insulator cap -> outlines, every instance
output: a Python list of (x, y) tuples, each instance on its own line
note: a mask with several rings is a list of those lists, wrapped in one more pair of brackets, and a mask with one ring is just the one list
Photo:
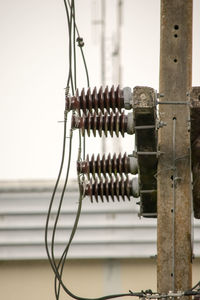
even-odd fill
[(119, 202), (121, 197), (124, 202), (126, 198), (130, 201), (131, 196), (132, 197), (139, 197), (139, 188), (137, 180), (137, 178), (132, 178), (131, 182), (127, 176), (124, 180), (123, 176), (119, 179), (118, 175), (117, 177), (105, 178), (105, 180), (104, 181), (101, 177), (99, 181), (96, 177), (93, 182), (91, 179), (90, 181), (86, 186), (85, 191), (85, 195), (90, 196), (91, 202), (94, 202), (95, 199), (98, 203), (100, 199), (103, 203), (105, 199), (108, 203), (110, 199), (110, 197), (113, 202), (116, 198)]
[(99, 110), (100, 110), (103, 114), (105, 109), (110, 115), (110, 110), (111, 110), (115, 113), (117, 109), (121, 113), (121, 109), (125, 107), (124, 104), (124, 99), (123, 92), (118, 85), (117, 90), (116, 88), (115, 90), (113, 85), (109, 92), (109, 90), (107, 86), (104, 91), (102, 87), (101, 87), (98, 93), (96, 87), (94, 89), (92, 93), (91, 92), (90, 87), (85, 94), (85, 89), (82, 89), (80, 96), (78, 90), (76, 91), (76, 95), (72, 97), (66, 97), (66, 110), (78, 110), (80, 115), (80, 111), (81, 109), (85, 115), (88, 111), (92, 113), (93, 109), (97, 114)]
[(120, 115), (118, 111), (116, 114), (111, 113), (109, 116), (106, 112), (103, 116), (102, 113), (98, 114), (94, 113), (93, 114), (89, 113), (85, 116), (85, 115), (81, 116), (73, 115), (72, 118), (72, 128), (77, 128), (81, 129), (83, 137), (85, 135), (85, 131), (86, 129), (87, 133), (89, 137), (92, 130), (94, 136), (96, 136), (97, 132), (101, 138), (102, 137), (102, 133), (103, 131), (105, 135), (107, 138), (109, 132), (112, 138), (113, 136), (114, 132), (118, 138), (120, 132), (123, 137), (125, 133), (132, 134), (134, 133), (134, 125), (133, 114), (129, 115), (125, 115), (123, 111)]
[(106, 178), (107, 175), (112, 176), (113, 174), (117, 176), (117, 174), (121, 174), (120, 175), (124, 174), (128, 175), (129, 173), (133, 174), (137, 174), (137, 159), (133, 157), (129, 157), (126, 153), (122, 156), (120, 153), (118, 156), (115, 153), (111, 158), (111, 154), (108, 155), (106, 159), (105, 154), (104, 154), (101, 159), (99, 153), (97, 157), (95, 160), (94, 153), (91, 158), (90, 160), (88, 154), (85, 161), (83, 161), (77, 162), (77, 171), (80, 173), (86, 174), (89, 178), (90, 177), (90, 173), (95, 180), (96, 173), (100, 179), (102, 174)]

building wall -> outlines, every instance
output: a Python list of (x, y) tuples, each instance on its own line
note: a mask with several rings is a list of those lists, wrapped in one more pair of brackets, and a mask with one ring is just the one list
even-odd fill
[[(69, 253), (69, 258), (80, 259), (134, 258), (146, 258), (155, 257), (157, 253), (156, 244), (156, 234), (157, 220), (154, 218), (138, 218), (139, 206), (135, 203), (139, 200), (133, 198), (129, 201), (113, 201), (101, 203), (91, 203), (87, 196), (83, 201), (82, 210), (77, 232), (74, 237)], [(44, 244), (44, 231), (49, 203), (53, 187), (45, 182), (26, 182), (18, 184), (10, 183), (7, 185), (0, 183), (0, 260), (43, 260), (47, 259)], [(68, 241), (73, 226), (77, 211), (78, 203), (78, 193), (74, 185), (71, 184), (68, 189), (63, 201), (62, 208), (55, 238), (55, 256), (59, 258)], [(200, 257), (200, 220), (195, 220), (194, 225), (194, 247), (193, 252), (196, 257)], [(51, 240), (51, 235), (57, 212), (60, 195), (60, 189), (56, 196), (49, 224), (49, 240)]]
[[(105, 260), (70, 260), (65, 268), (64, 281), (73, 292), (80, 296), (88, 298), (91, 297), (96, 297), (112, 293), (128, 292), (128, 290), (137, 291), (148, 289), (156, 290), (156, 259), (107, 259)], [(49, 263), (46, 261), (0, 261), (0, 275), (1, 299), (10, 300), (55, 300), (53, 288), (53, 275), (51, 271)], [(193, 266), (193, 284), (200, 280), (200, 259), (195, 259)], [(69, 299), (71, 298), (66, 296), (62, 293), (60, 300)], [(121, 299), (129, 299), (129, 297), (124, 297)]]
[[(116, 293), (125, 293), (130, 290), (137, 291), (148, 289), (156, 290), (156, 219), (138, 218), (139, 208), (136, 204), (136, 198), (130, 201), (105, 203), (90, 203), (89, 199), (84, 199), (83, 207), (78, 229), (69, 252), (69, 258), (64, 274), (64, 281), (75, 294), (88, 298), (101, 296)], [(54, 300), (54, 277), (47, 259), (44, 244), (44, 228), (52, 187), (44, 182), (27, 183), (0, 184), (0, 300)], [(64, 200), (61, 217), (58, 228), (55, 249), (55, 257), (59, 257), (65, 247), (76, 215), (78, 195), (72, 184)], [(200, 280), (200, 224), (198, 219), (194, 221), (194, 253), (196, 257), (193, 266), (193, 282), (195, 283)], [(51, 231), (55, 219), (56, 207), (54, 207), (50, 222)], [(62, 293), (60, 300), (71, 299)], [(59, 192), (57, 199), (59, 201)]]

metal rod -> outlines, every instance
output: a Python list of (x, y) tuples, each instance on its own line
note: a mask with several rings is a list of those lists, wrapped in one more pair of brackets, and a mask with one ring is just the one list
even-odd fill
[(139, 151), (135, 153), (138, 155), (157, 155), (160, 153), (158, 152), (143, 152)]
[(141, 194), (150, 193), (154, 193), (158, 191), (154, 189), (152, 190), (140, 190), (140, 194), (143, 193)]
[(173, 204), (173, 208), (171, 211), (172, 215), (173, 213), (172, 221), (173, 219), (172, 226), (172, 277), (172, 283), (173, 291), (175, 291), (175, 225), (176, 205), (176, 182), (175, 178), (177, 177), (176, 174), (176, 117), (174, 117), (173, 120), (173, 130), (172, 139), (173, 157)]
[(155, 128), (155, 125), (147, 125), (143, 126), (135, 126), (134, 128), (137, 130), (147, 129), (151, 129)]
[(147, 217), (157, 217), (157, 213), (139, 213), (138, 215), (140, 216)]
[(161, 104), (172, 105), (190, 105), (190, 102), (188, 101), (156, 101), (157, 104)]

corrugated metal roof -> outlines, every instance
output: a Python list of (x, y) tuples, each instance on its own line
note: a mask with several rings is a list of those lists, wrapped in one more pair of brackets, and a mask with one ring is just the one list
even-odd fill
[[(78, 229), (69, 252), (69, 258), (123, 258), (150, 257), (156, 255), (156, 219), (138, 218), (138, 214), (139, 208), (136, 204), (136, 199), (124, 202), (104, 203), (91, 203), (89, 199), (85, 198), (83, 202), (83, 207)], [(11, 184), (1, 184), (0, 195), (0, 260), (15, 259), (46, 259), (46, 254), (44, 244), (44, 229), (47, 211), (51, 195), (52, 185), (45, 182), (34, 183), (30, 183), (23, 184), (19, 183)], [(72, 228), (76, 213), (78, 204), (78, 192), (72, 183), (64, 199), (61, 216), (58, 226), (58, 230), (56, 236), (56, 255), (59, 255), (65, 246)], [(195, 219), (195, 227), (194, 234), (195, 238), (194, 249), (195, 256), (200, 256), (200, 222)], [(50, 230), (55, 219), (56, 205), (55, 206), (50, 221)], [(55, 199), (59, 200), (59, 193)]]

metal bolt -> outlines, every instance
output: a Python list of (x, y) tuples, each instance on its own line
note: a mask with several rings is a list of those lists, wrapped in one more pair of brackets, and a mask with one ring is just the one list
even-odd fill
[(157, 122), (157, 129), (161, 128), (168, 125), (167, 124), (167, 123), (160, 120)]
[(156, 94), (157, 98), (161, 98), (164, 97), (164, 94), (162, 93), (158, 93)]
[(130, 110), (133, 106), (133, 95), (131, 91), (131, 88), (130, 87), (126, 87), (123, 89), (124, 105), (125, 109)]

